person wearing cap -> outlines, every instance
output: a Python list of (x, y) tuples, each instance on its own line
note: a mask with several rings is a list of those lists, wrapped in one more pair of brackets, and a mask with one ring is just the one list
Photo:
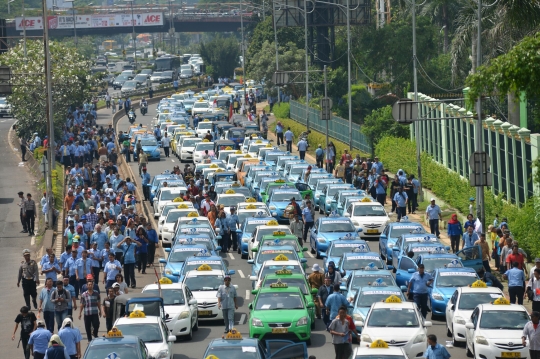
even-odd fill
[(64, 320), (68, 314), (68, 306), (72, 299), (71, 294), (68, 290), (64, 288), (62, 280), (59, 280), (54, 283), (56, 286), (56, 290), (53, 291), (51, 295), (51, 301), (54, 305), (54, 314), (56, 319), (58, 330), (60, 330)]
[(45, 329), (45, 321), (41, 319), (37, 319), (37, 328), (31, 333), (29, 338), (28, 343), (30, 350), (33, 354), (34, 359), (44, 359), (48, 346), (50, 340), (52, 336), (51, 332)]
[(429, 286), (433, 283), (433, 278), (431, 274), (425, 272), (424, 264), (419, 264), (417, 272), (413, 273), (409, 282), (406, 294), (408, 298), (410, 293), (412, 293), (414, 302), (416, 303), (421, 312), (423, 317), (426, 318), (428, 307), (427, 301), (428, 301)]
[(39, 304), (38, 311), (43, 313), (43, 318), (46, 324), (47, 329), (52, 333), (54, 332), (55, 307), (55, 304), (51, 300), (52, 293), (56, 290), (53, 286), (53, 280), (49, 278), (45, 282), (45, 287), (41, 291), (39, 297)]
[(431, 198), (430, 202), (431, 202), (429, 206), (427, 206), (426, 211), (426, 217), (428, 218), (430, 226), (431, 234), (435, 234), (440, 239), (439, 222), (442, 216), (441, 210), (439, 206), (435, 204), (435, 198)]
[(70, 358), (70, 359), (81, 358), (81, 348), (80, 343), (82, 340), (82, 336), (79, 330), (73, 327), (73, 322), (71, 318), (65, 318), (59, 331), (58, 335), (62, 341)]
[(100, 294), (94, 291), (94, 283), (92, 279), (87, 285), (87, 291), (81, 294), (80, 306), (79, 315), (80, 320), (84, 311), (84, 321), (87, 338), (89, 342), (92, 340), (92, 333), (93, 337), (97, 337), (100, 325), (99, 317), (101, 312), (101, 305)]
[(218, 309), (221, 309), (223, 313), (225, 328), (225, 333), (227, 333), (233, 329), (235, 321), (234, 320), (234, 312), (238, 309), (236, 288), (231, 285), (231, 278), (228, 274), (224, 278), (224, 284), (220, 285), (217, 291), (216, 296), (218, 300)]
[(15, 319), (15, 326), (11, 340), (15, 340), (15, 337), (19, 324), (21, 325), (20, 339), (19, 342), (22, 343), (25, 359), (30, 359), (30, 349), (28, 345), (28, 341), (30, 336), (32, 332), (36, 330), (36, 323), (37, 319), (34, 313), (30, 311), (30, 307), (24, 306), (20, 308), (20, 312)]
[[(312, 273), (309, 275), (307, 279), (311, 289), (315, 289), (319, 290), (319, 288), (323, 286), (324, 282), (324, 274), (320, 272), (320, 268), (319, 264), (315, 263), (312, 268)], [(315, 300), (316, 306), (316, 314), (317, 318), (321, 319), (321, 309), (317, 300)], [(314, 300), (317, 297), (315, 296)]]
[(24, 248), (23, 253), (24, 260), (22, 260), (20, 265), (18, 274), (17, 287), (19, 287), (22, 280), (23, 296), (26, 302), (26, 306), (30, 308), (30, 297), (32, 297), (33, 304), (35, 309), (37, 309), (37, 286), (40, 283), (39, 278), (39, 274), (38, 265), (35, 260), (31, 259), (31, 255), (30, 250)]

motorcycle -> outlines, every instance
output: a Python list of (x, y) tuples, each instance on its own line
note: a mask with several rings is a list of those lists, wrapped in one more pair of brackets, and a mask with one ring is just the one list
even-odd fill
[(146, 114), (148, 110), (148, 105), (146, 104), (142, 104), (140, 110), (140, 111), (143, 116), (146, 115)]
[(131, 125), (132, 124), (135, 122), (136, 116), (134, 112), (132, 111), (131, 110), (128, 114), (128, 119)]

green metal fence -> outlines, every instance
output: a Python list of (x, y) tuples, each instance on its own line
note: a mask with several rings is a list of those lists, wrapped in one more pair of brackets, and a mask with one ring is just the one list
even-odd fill
[[(328, 135), (332, 138), (348, 144), (349, 142), (349, 121), (337, 116), (332, 116), (332, 120), (328, 122)], [(357, 124), (352, 124), (352, 147), (366, 153), (370, 154), (372, 150), (365, 136), (360, 131), (360, 126)], [(290, 117), (297, 122), (306, 125), (305, 104), (295, 101), (290, 101)], [(326, 133), (326, 121), (320, 120), (320, 113), (317, 109), (311, 108), (309, 110), (309, 115), (310, 127), (314, 130), (322, 133)]]

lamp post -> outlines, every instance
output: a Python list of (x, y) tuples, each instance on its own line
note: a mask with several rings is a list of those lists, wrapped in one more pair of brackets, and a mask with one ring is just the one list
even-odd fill
[(170, 48), (171, 54), (174, 54), (173, 44), (174, 38), (173, 40), (174, 29), (173, 25), (173, 21), (172, 2), (175, 0), (169, 0), (169, 32), (170, 44)]
[(78, 44), (76, 28), (76, 24), (75, 5), (75, 1), (73, 0), (64, 0), (64, 2), (72, 3), (71, 4), (71, 10), (73, 18), (74, 34), (74, 40), (75, 46), (77, 49)]
[(244, 93), (244, 101), (245, 103), (246, 89), (246, 83), (245, 62), (245, 55), (244, 36), (243, 15), (243, 0), (241, 0), (240, 3), (240, 8), (241, 28), (241, 34), (242, 42), (241, 40), (242, 60), (242, 74)]
[(8, 14), (10, 14), (10, 3), (11, 3), (15, 0), (8, 0), (7, 2), (8, 10)]
[(132, 36), (134, 49), (134, 53), (135, 69), (137, 69), (138, 68), (137, 63), (137, 53), (136, 55), (137, 50), (136, 43), (135, 28), (135, 24), (133, 6), (133, 1), (135, 0), (124, 0), (122, 1), (129, 2), (131, 7), (132, 21)]
[[(275, 44), (276, 56), (276, 71), (279, 71), (279, 64), (278, 47), (277, 26), (275, 3), (276, 2), (272, 2), (273, 6), (273, 12), (272, 17), (273, 15), (274, 35)], [(281, 87), (277, 86), (277, 91), (278, 103), (282, 102), (281, 101), (280, 96), (280, 88)]]

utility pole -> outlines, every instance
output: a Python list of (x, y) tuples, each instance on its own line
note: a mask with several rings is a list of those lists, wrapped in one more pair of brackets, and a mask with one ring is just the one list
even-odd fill
[[(476, 105), (477, 109), (476, 133), (475, 136), (475, 150), (477, 153), (484, 152), (483, 143), (483, 130), (482, 117), (481, 96), (478, 96)], [(482, 225), (482, 230), (486, 232), (485, 221), (484, 190), (484, 186), (476, 186), (476, 204), (477, 217), (480, 221)], [(477, 62), (476, 71), (482, 64), (481, 32), (482, 8), (482, 0), (477, 0), (478, 7), (477, 12), (478, 21), (477, 32)], [(480, 182), (484, 183), (484, 175), (483, 162), (479, 161)]]
[(304, 10), (305, 44), (305, 75), (306, 79), (305, 85), (306, 97), (305, 101), (306, 101), (305, 109), (306, 115), (306, 123), (307, 131), (311, 130), (310, 129), (309, 116), (309, 84), (308, 49), (308, 24), (307, 15), (308, 17), (307, 8), (307, 1), (309, 0), (304, 0)]
[[(418, 101), (418, 90), (417, 67), (416, 38), (416, 5), (415, 0), (412, 0), (412, 20), (413, 42), (413, 69), (414, 91), (414, 102)], [(422, 180), (421, 159), (420, 136), (419, 123), (414, 123), (415, 133), (416, 149), (417, 171), (418, 181), (420, 184), (418, 192), (419, 197), (417, 202), (422, 202), (423, 200)]]
[(347, 30), (347, 64), (348, 68), (347, 72), (348, 82), (348, 109), (349, 131), (349, 150), (353, 150), (352, 139), (352, 105), (351, 82), (351, 64), (350, 57), (351, 45), (350, 22), (350, 11), (349, 6), (350, 0), (347, 0), (346, 6), (347, 6), (346, 12)]
[(244, 97), (243, 95), (244, 106), (246, 106), (245, 101), (245, 97), (247, 92), (246, 83), (245, 62), (245, 51), (244, 36), (243, 15), (243, 0), (241, 0), (240, 3), (240, 7), (241, 27), (241, 35), (242, 39), (241, 43), (242, 57), (242, 76), (243, 82), (242, 80), (244, 91)]
[[(274, 33), (275, 44), (276, 56), (276, 71), (279, 71), (279, 60), (278, 47), (277, 26), (275, 2), (272, 2), (273, 6), (273, 12), (272, 17), (273, 15)], [(281, 87), (277, 86), (277, 91), (278, 103), (280, 103), (280, 88)]]

